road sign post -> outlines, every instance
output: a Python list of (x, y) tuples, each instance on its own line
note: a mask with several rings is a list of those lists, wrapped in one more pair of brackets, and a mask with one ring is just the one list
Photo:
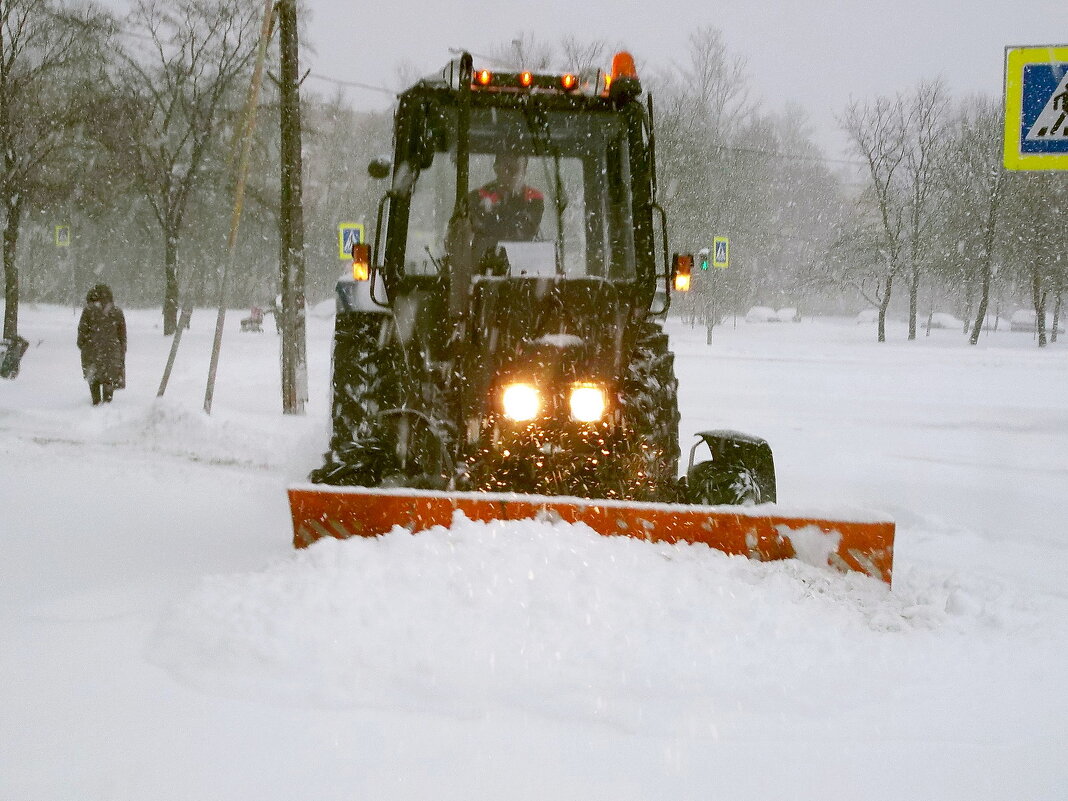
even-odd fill
[(1004, 167), (1010, 170), (1068, 170), (1068, 45), (1044, 46), (1006, 47), (1005, 90)]

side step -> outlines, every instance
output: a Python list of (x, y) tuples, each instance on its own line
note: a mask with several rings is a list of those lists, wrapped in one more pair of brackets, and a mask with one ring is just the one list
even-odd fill
[(449, 527), (457, 509), (474, 521), (506, 520), (542, 517), (586, 524), (603, 535), (626, 535), (650, 541), (702, 543), (722, 551), (764, 561), (801, 557), (808, 563), (827, 564), (843, 571), (855, 570), (891, 584), (895, 522), (885, 517), (862, 514), (852, 519), (823, 518), (809, 510), (794, 516), (781, 506), (771, 504), (751, 507), (681, 505), (539, 496), (504, 493), (454, 492), (389, 488), (338, 487), (310, 484), (288, 488), (296, 547), (303, 548), (323, 537), (377, 536), (388, 532), (396, 525), (416, 532), (438, 525)]

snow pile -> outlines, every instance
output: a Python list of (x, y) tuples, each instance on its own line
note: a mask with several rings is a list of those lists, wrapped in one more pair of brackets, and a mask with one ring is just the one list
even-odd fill
[[(255, 574), (210, 577), (165, 617), (152, 642), (150, 657), (186, 682), (211, 693), (275, 699), (302, 705), (361, 706), (427, 711), (464, 717), (483, 715), (497, 706), (536, 708), (553, 717), (608, 721), (628, 728), (717, 718), (708, 713), (728, 701), (763, 707), (772, 699), (796, 696), (818, 706), (861, 702), (873, 683), (901, 681), (902, 676), (878, 675), (906, 639), (944, 628), (973, 636), (978, 628), (1019, 628), (1025, 620), (1004, 598), (984, 597), (981, 587), (957, 588), (947, 576), (889, 591), (884, 584), (858, 574), (839, 574), (795, 561), (761, 564), (699, 546), (655, 544), (621, 537), (605, 538), (584, 525), (542, 521), (475, 522), (458, 514), (452, 526), (414, 535), (401, 528), (377, 539), (324, 540)], [(869, 676), (854, 688), (814, 688), (807, 677), (825, 671), (828, 665)], [(1005, 614), (994, 621), (984, 611), (994, 601)], [(777, 656), (772, 664), (753, 657), (770, 650)]]
[(782, 537), (789, 540), (798, 559), (806, 564), (818, 567), (830, 564), (830, 559), (832, 555), (837, 553), (841, 537), (839, 531), (828, 534), (824, 532), (817, 526), (811, 525), (793, 531), (787, 526), (778, 526), (777, 529)]
[[(146, 408), (113, 417), (113, 424), (102, 432), (101, 440), (113, 444), (135, 445), (147, 450), (209, 463), (239, 465), (263, 469), (287, 465), (292, 461), (294, 450), (307, 448), (305, 442), (308, 438), (322, 439), (321, 423), (298, 417), (236, 415), (224, 409), (213, 410), (212, 416), (205, 415), (201, 409), (190, 409), (187, 404), (159, 398)], [(268, 437), (264, 432), (270, 428), (274, 429)]]
[(167, 398), (157, 399), (145, 405), (130, 405), (120, 396), (113, 404), (95, 408), (76, 408), (59, 418), (33, 411), (20, 415), (17, 435), (41, 443), (84, 443), (116, 449), (130, 449), (210, 464), (241, 466), (259, 469), (290, 468), (290, 476), (299, 477), (306, 464), (312, 464), (324, 448), (324, 427), (320, 421), (304, 417), (234, 414), (223, 408), (208, 416), (200, 409)]

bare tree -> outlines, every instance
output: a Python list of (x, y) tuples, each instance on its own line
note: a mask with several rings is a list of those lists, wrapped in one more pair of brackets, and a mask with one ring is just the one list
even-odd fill
[(827, 251), (822, 261), (805, 281), (806, 286), (816, 291), (848, 289), (857, 294), (868, 304), (880, 310), (884, 309), (887, 299), (886, 293), (892, 291), (893, 283), (887, 281), (887, 268), (884, 253), (880, 248), (883, 236), (879, 225), (870, 219), (853, 217), (842, 222), (836, 238)]
[(823, 258), (841, 225), (846, 209), (839, 182), (826, 166), (820, 151), (807, 137), (804, 110), (787, 105), (776, 113), (760, 115), (742, 130), (738, 138), (749, 166), (740, 176), (742, 185), (750, 187), (744, 196), (748, 204), (740, 221), (736, 221), (735, 235), (739, 242), (758, 255), (761, 269), (753, 278), (756, 299), (774, 306), (798, 306), (813, 287), (810, 278), (824, 267)]
[(61, 168), (79, 145), (75, 129), (86, 117), (94, 70), (93, 57), (100, 54), (100, 39), (109, 33), (106, 19), (89, 9), (75, 10), (52, 0), (1, 0), (0, 5), (0, 167), (0, 208), (3, 212), (3, 256), (5, 280), (4, 338), (15, 338), (18, 325), (19, 279), (16, 257), (22, 215), (36, 196), (61, 193), (71, 185)]
[(903, 268), (906, 205), (902, 190), (902, 176), (908, 155), (906, 132), (908, 122), (903, 99), (899, 96), (895, 98), (878, 97), (875, 101), (862, 104), (856, 101), (850, 104), (840, 122), (851, 142), (853, 149), (867, 164), (870, 185), (862, 200), (861, 216), (872, 216), (878, 235), (872, 243), (879, 257), (869, 260), (876, 273), (878, 285), (878, 342), (884, 342), (886, 311), (892, 295), (894, 280)]
[(922, 275), (928, 266), (942, 185), (937, 179), (937, 157), (946, 127), (948, 97), (941, 81), (921, 83), (908, 99), (908, 113), (905, 131), (906, 139), (904, 179), (907, 193), (905, 202), (907, 211), (906, 251), (909, 287), (909, 340), (915, 340), (919, 283)]
[(595, 78), (598, 71), (606, 71), (609, 67), (606, 43), (602, 40), (582, 41), (574, 37), (570, 36), (564, 39), (561, 46), (561, 66), (565, 69), (582, 76), (591, 76)]
[(127, 24), (135, 35), (129, 47), (120, 53), (121, 65), (117, 71), (113, 123), (104, 133), (106, 144), (131, 169), (139, 190), (150, 205), (163, 237), (164, 263), (163, 323), (165, 336), (175, 332), (179, 299), (178, 249), (191, 196), (197, 189), (212, 150), (240, 102), (240, 91), (255, 53), (259, 13), (257, 4), (246, 0), (141, 0), (131, 14)]
[(536, 72), (547, 72), (553, 66), (557, 59), (556, 48), (548, 42), (537, 40), (529, 31), (519, 34), (506, 45), (501, 45), (494, 48), (491, 54), (496, 65), (514, 70), (530, 70)]
[(1005, 187), (1005, 173), (1001, 167), (1002, 153), (1001, 110), (999, 102), (989, 98), (974, 97), (963, 101), (955, 116), (939, 164), (940, 181), (952, 201), (946, 221), (946, 234), (954, 240), (953, 244), (972, 261), (979, 286), (979, 301), (970, 336), (971, 345), (977, 344), (987, 315), (994, 273), (994, 261), (997, 230)]
[(746, 77), (746, 60), (740, 56), (729, 56), (722, 32), (714, 28), (706, 26), (695, 30), (689, 37), (689, 64), (681, 70), (680, 77), (691, 87), (695, 120), (704, 131), (726, 135), (751, 113), (750, 97)]
[(1036, 317), (1036, 327), (1039, 348), (1047, 345), (1047, 304), (1052, 298), (1056, 307), (1058, 296), (1065, 285), (1068, 272), (1068, 257), (1063, 248), (1064, 230), (1063, 208), (1068, 196), (1068, 186), (1061, 174), (1055, 172), (1014, 174), (1008, 179), (1005, 215), (1005, 229), (1015, 251), (1014, 263), (1029, 295)]
[(752, 115), (744, 58), (730, 55), (718, 30), (703, 27), (690, 34), (688, 52), (688, 62), (662, 74), (653, 74), (643, 82), (656, 98), (658, 172), (665, 192), (662, 201), (671, 221), (671, 239), (685, 249), (711, 245), (712, 236), (725, 232), (748, 217), (746, 203), (753, 193), (743, 180), (734, 180), (740, 170), (748, 166), (749, 154), (731, 147), (733, 137)]
[(885, 339), (885, 315), (896, 276), (904, 273), (909, 283), (909, 339), (915, 339), (918, 290), (921, 275), (929, 265), (931, 240), (938, 209), (937, 153), (945, 124), (945, 110), (949, 100), (941, 81), (923, 82), (911, 94), (877, 98), (867, 103), (852, 102), (839, 122), (851, 141), (853, 149), (867, 163), (869, 188), (863, 199), (881, 225), (880, 253), (884, 255), (885, 273), (879, 309), (879, 342)]
[(332, 290), (338, 273), (337, 223), (344, 221), (365, 222), (368, 241), (372, 241), (375, 235), (376, 212), (386, 185), (369, 177), (367, 167), (372, 158), (389, 152), (392, 120), (390, 112), (356, 113), (346, 106), (339, 94), (330, 98), (309, 103), (305, 120), (307, 132), (305, 147), (308, 156), (305, 162), (305, 212), (308, 234), (306, 249), (308, 268), (309, 296), (328, 295)]

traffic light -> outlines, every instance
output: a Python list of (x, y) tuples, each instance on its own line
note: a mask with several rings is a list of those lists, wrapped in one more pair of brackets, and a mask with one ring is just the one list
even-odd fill
[(709, 269), (710, 259), (710, 252), (708, 248), (704, 248), (699, 251), (699, 266), (702, 271), (706, 271)]

